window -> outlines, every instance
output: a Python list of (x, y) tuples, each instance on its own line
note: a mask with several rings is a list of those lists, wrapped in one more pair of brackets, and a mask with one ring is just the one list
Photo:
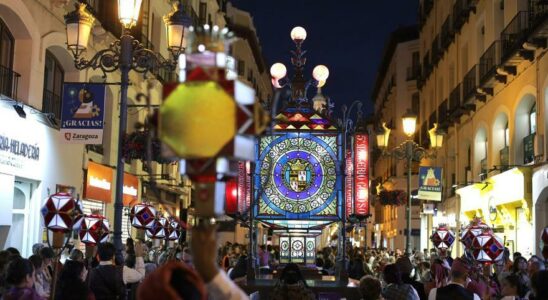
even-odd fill
[(0, 94), (2, 94), (10, 97), (14, 97), (12, 87), (13, 79), (14, 81), (12, 68), (13, 66), (14, 44), (14, 39), (11, 33), (5, 24), (0, 18)]
[(41, 110), (45, 113), (50, 113), (54, 114), (55, 118), (59, 120), (61, 116), (61, 100), (62, 90), (64, 79), (64, 71), (61, 65), (51, 52), (47, 49), (46, 52), (44, 78), (43, 105)]
[(420, 102), (419, 93), (417, 92), (412, 95), (412, 111), (417, 115), (421, 114), (420, 113)]
[(536, 132), (536, 109), (536, 102), (532, 107), (529, 114), (529, 133), (531, 134), (535, 134)]
[(508, 147), (509, 145), (509, 135), (510, 137), (509, 132), (508, 123), (506, 123), (504, 130), (504, 147)]
[(205, 2), (200, 2), (199, 9), (199, 15), (200, 25), (202, 25), (206, 24), (207, 12), (207, 3)]
[(243, 77), (244, 75), (245, 77), (245, 61), (241, 60), (238, 60), (238, 75)]

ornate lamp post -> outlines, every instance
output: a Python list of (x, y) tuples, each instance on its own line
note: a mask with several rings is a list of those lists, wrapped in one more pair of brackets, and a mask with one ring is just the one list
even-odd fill
[(67, 45), (74, 57), (75, 67), (80, 70), (89, 69), (101, 69), (105, 78), (107, 73), (121, 71), (120, 119), (117, 164), (114, 229), (114, 239), (117, 255), (121, 255), (122, 247), (121, 233), (122, 235), (123, 197), (123, 181), (124, 171), (123, 144), (127, 122), (127, 97), (129, 81), (129, 74), (131, 70), (145, 74), (161, 68), (175, 71), (178, 56), (184, 49), (183, 43), (185, 27), (190, 26), (192, 20), (183, 13), (181, 2), (176, 3), (172, 12), (164, 17), (166, 27), (168, 48), (173, 57), (170, 61), (162, 60), (158, 54), (146, 48), (130, 34), (130, 29), (137, 24), (142, 0), (118, 0), (119, 19), (123, 29), (121, 38), (114, 42), (106, 49), (98, 51), (89, 61), (81, 55), (87, 48), (92, 26), (95, 20), (94, 16), (86, 10), (86, 4), (82, 3), (76, 5), (76, 10), (65, 15), (67, 39)]
[(406, 240), (406, 254), (410, 255), (412, 251), (411, 248), (411, 197), (411, 165), (413, 161), (420, 161), (425, 158), (435, 158), (437, 149), (441, 148), (443, 140), (443, 136), (437, 128), (437, 124), (434, 124), (434, 126), (429, 132), (431, 144), (431, 150), (428, 150), (415, 143), (412, 138), (415, 134), (417, 117), (412, 111), (408, 110), (408, 112), (402, 116), (403, 130), (408, 139), (392, 150), (387, 150), (390, 133), (391, 129), (387, 128), (385, 123), (383, 123), (382, 130), (377, 136), (377, 146), (381, 148), (384, 156), (391, 156), (399, 160), (406, 160), (407, 166), (407, 191), (406, 222), (407, 231)]

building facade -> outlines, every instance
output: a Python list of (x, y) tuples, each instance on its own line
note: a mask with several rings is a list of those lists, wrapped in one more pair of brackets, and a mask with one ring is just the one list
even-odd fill
[[(416, 26), (398, 28), (391, 35), (386, 45), (376, 79), (372, 96), (374, 103), (374, 122), (378, 128), (385, 121), (387, 126), (393, 130), (388, 145), (389, 150), (404, 142), (407, 138), (403, 131), (401, 118), (409, 109), (418, 114), (419, 110), (417, 82), (420, 66), (418, 57), (419, 51), (418, 30)], [(404, 250), (406, 245), (406, 206), (403, 202), (398, 205), (387, 202), (382, 199), (380, 191), (406, 191), (407, 187), (406, 177), (407, 175), (406, 162), (389, 156), (382, 156), (378, 148), (377, 151), (372, 152), (371, 168), (373, 183), (372, 190), (377, 193), (374, 203), (374, 231), (373, 246)], [(412, 205), (411, 233), (412, 237), (412, 248), (420, 250), (420, 208), (417, 202)], [(417, 164), (413, 165), (411, 190), (417, 190)]]
[[(2, 37), (0, 55), (0, 86), (1, 92), (0, 125), (0, 241), (4, 241), (0, 247), (15, 246), (26, 256), (30, 254), (33, 243), (44, 241), (43, 226), (40, 210), (47, 196), (58, 191), (69, 191), (82, 200), (85, 213), (98, 208), (112, 223), (114, 212), (114, 188), (104, 190), (108, 196), (102, 199), (86, 198), (87, 181), (90, 165), (101, 165), (112, 170), (104, 174), (109, 187), (114, 187), (118, 138), (119, 93), (120, 72), (109, 73), (104, 79), (100, 70), (76, 70), (72, 56), (66, 47), (66, 34), (63, 16), (73, 8), (74, 1), (36, 0), (0, 0), (0, 33)], [(105, 125), (102, 145), (82, 145), (66, 144), (59, 128), (63, 82), (106, 82), (105, 117)], [(188, 179), (180, 175), (178, 163), (164, 164), (152, 162), (152, 170), (148, 170), (140, 160), (132, 160), (123, 166), (127, 174), (137, 183), (127, 189), (135, 197), (134, 201), (149, 201), (156, 204), (158, 200), (147, 188), (152, 176), (156, 178), (165, 205), (182, 217), (186, 217), (186, 210), (191, 204), (190, 196), (191, 184)], [(164, 58), (169, 58), (166, 39), (166, 30), (162, 19), (172, 8), (170, 1), (143, 0), (140, 19), (132, 33), (144, 46), (157, 52)], [(177, 80), (176, 73), (158, 71), (144, 79), (142, 75), (130, 72), (129, 107), (126, 112), (128, 117), (127, 135), (137, 130), (135, 125), (145, 119), (148, 110), (134, 106), (145, 104), (138, 95), (142, 93), (149, 96), (153, 105), (161, 104), (163, 83)], [(121, 35), (121, 26), (117, 17), (117, 1), (88, 0), (89, 10), (97, 17), (88, 48), (84, 55), (88, 60), (99, 50), (106, 48)], [(227, 26), (226, 2), (211, 0), (183, 1), (184, 9), (192, 19), (194, 24), (215, 24), (223, 27)], [(250, 79), (260, 90), (263, 86), (261, 74), (252, 59), (246, 66), (254, 72)], [(124, 217), (123, 229), (125, 238), (131, 235), (128, 218)], [(14, 109), (14, 104), (23, 110), (26, 116), (22, 117), (19, 111)], [(262, 89), (261, 96), (269, 97), (268, 90)], [(167, 211), (165, 207), (158, 205), (160, 211)]]
[[(428, 144), (427, 129), (437, 122), (447, 133), (437, 159), (429, 163), (444, 168), (444, 198), (437, 208), (434, 224), (446, 223), (457, 232), (474, 217), (482, 217), (505, 242), (511, 252), (518, 251), (527, 256), (539, 252), (539, 231), (548, 224), (548, 192), (546, 143), (545, 134), (548, 128), (546, 106), (548, 102), (548, 59), (545, 54), (548, 24), (548, 6), (542, 1), (533, 0), (469, 1), (456, 0), (447, 5), (446, 1), (421, 0), (419, 12), (419, 38), (421, 70), (418, 82), (420, 105), (420, 141)], [(453, 250), (458, 254), (462, 253), (462, 245), (457, 242)]]

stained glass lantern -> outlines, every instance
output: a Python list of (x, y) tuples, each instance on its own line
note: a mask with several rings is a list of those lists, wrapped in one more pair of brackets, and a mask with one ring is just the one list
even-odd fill
[(161, 217), (154, 219), (153, 225), (151, 228), (147, 228), (146, 230), (146, 234), (149, 238), (156, 239), (162, 239), (166, 238), (166, 232), (168, 222), (166, 218), (162, 217)]
[(183, 229), (179, 222), (176, 220), (171, 218), (167, 220), (166, 233), (166, 239), (172, 241), (176, 241), (180, 239), (181, 233)]
[(68, 193), (57, 193), (49, 197), (41, 210), (45, 225), (48, 230), (55, 232), (65, 233), (77, 228), (80, 226), (82, 215), (82, 211), (77, 201)]
[(464, 245), (466, 249), (470, 249), (473, 239), (477, 236), (483, 233), (492, 233), (492, 229), (479, 218), (474, 218), (470, 223), (462, 232), (461, 237), (460, 235), (460, 240)]
[(152, 228), (154, 224), (155, 217), (157, 213), (155, 208), (151, 205), (145, 203), (141, 203), (133, 206), (130, 212), (130, 217), (131, 225), (135, 228), (139, 229), (143, 229)]
[(445, 226), (443, 225), (437, 228), (430, 238), (433, 244), (437, 249), (444, 250), (450, 249), (455, 240), (455, 234)]
[(483, 232), (475, 237), (472, 242), (471, 249), (472, 255), (475, 260), (480, 263), (492, 263), (500, 260), (503, 258), (504, 248), (503, 241), (497, 236), (491, 232)]
[(91, 215), (86, 215), (83, 219), (80, 230), (79, 235), (81, 241), (87, 245), (95, 245), (99, 243), (107, 242), (109, 235), (109, 223), (107, 219), (101, 215), (93, 214)]

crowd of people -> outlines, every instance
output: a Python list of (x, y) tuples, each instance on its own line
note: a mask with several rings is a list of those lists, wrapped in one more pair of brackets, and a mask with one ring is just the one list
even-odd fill
[[(33, 245), (33, 254), (24, 259), (17, 249), (9, 248), (0, 252), (0, 299), (10, 300), (15, 299), (67, 299), (71, 300), (152, 299), (250, 299), (239, 286), (247, 276), (251, 253), (246, 245), (227, 243), (218, 249), (214, 227), (193, 229), (191, 245), (183, 244), (172, 247), (156, 248), (152, 244), (128, 239), (122, 255), (117, 257), (114, 245), (110, 243), (99, 244), (86, 255), (78, 249), (60, 253), (42, 244)], [(411, 300), (460, 299), (515, 300), (528, 299), (533, 300), (548, 299), (548, 273), (545, 260), (536, 255), (527, 259), (516, 251), (512, 257), (507, 249), (504, 253), (503, 259), (493, 264), (478, 264), (464, 256), (453, 259), (449, 253), (440, 253), (435, 250), (416, 252), (409, 256), (398, 250), (352, 248), (348, 246), (344, 268), (336, 247), (325, 247), (317, 252), (315, 265), (280, 264), (280, 251), (276, 246), (262, 245), (254, 255), (258, 274), (271, 275), (276, 282), (268, 294), (268, 299), (316, 299), (317, 295), (310, 289), (303, 273), (312, 270), (321, 276), (348, 274), (350, 285), (358, 286), (362, 299)]]

